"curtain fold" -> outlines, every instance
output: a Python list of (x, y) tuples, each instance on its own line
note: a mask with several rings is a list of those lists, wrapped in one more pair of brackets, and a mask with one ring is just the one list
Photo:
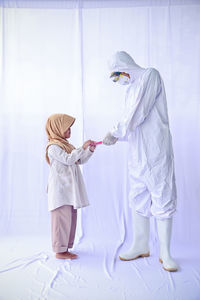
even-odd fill
[[(44, 128), (47, 117), (52, 113), (62, 112), (73, 115), (76, 119), (72, 132), (71, 142), (77, 147), (82, 145), (83, 140), (91, 138), (100, 141), (119, 118), (124, 104), (125, 89), (110, 82), (107, 61), (110, 55), (117, 50), (124, 50), (131, 54), (137, 63), (144, 67), (155, 67), (160, 71), (165, 83), (168, 100), (168, 108), (175, 155), (176, 175), (178, 191), (178, 209), (175, 217), (174, 236), (177, 242), (195, 243), (198, 235), (198, 227), (200, 214), (199, 191), (200, 168), (198, 166), (200, 147), (199, 131), (200, 127), (199, 115), (200, 111), (199, 97), (200, 93), (199, 81), (200, 75), (199, 61), (200, 45), (200, 10), (199, 1), (175, 1), (0, 1), (1, 63), (0, 76), (1, 80), (0, 139), (1, 144), (0, 157), (1, 174), (0, 189), (0, 233), (12, 233), (49, 232), (49, 216), (47, 210), (47, 198), (46, 189), (48, 170), (44, 157), (46, 141)], [(122, 142), (112, 147), (98, 146), (95, 154), (83, 169), (84, 176), (91, 206), (82, 210), (82, 236), (92, 240), (116, 240), (116, 249), (125, 239), (129, 240), (132, 234), (130, 210), (128, 206), (127, 143)]]

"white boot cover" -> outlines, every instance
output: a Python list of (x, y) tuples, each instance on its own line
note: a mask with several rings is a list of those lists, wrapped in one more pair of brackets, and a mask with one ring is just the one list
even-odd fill
[(132, 209), (133, 225), (133, 231), (134, 237), (132, 245), (130, 249), (126, 253), (120, 254), (119, 258), (126, 261), (133, 260), (140, 257), (146, 257), (150, 255), (149, 252), (149, 235), (150, 221), (148, 217), (144, 217), (136, 213), (134, 208)]
[(160, 243), (160, 262), (163, 263), (163, 268), (167, 271), (177, 271), (178, 267), (178, 266), (175, 261), (171, 258), (170, 251), (170, 244), (172, 228), (172, 218), (167, 218), (169, 219), (162, 219), (164, 220), (157, 219), (157, 227), (158, 235)]

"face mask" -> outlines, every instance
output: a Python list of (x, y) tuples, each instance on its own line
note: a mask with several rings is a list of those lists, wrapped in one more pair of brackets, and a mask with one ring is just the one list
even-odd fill
[(116, 82), (122, 85), (126, 85), (129, 84), (130, 78), (128, 76), (124, 75), (120, 72), (113, 72), (110, 77), (113, 81), (114, 82)]

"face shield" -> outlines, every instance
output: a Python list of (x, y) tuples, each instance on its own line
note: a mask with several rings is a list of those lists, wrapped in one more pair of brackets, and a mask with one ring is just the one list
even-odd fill
[(130, 81), (130, 78), (126, 75), (122, 73), (124, 72), (112, 72), (110, 76), (110, 79), (114, 82), (116, 82), (122, 85), (128, 85)]

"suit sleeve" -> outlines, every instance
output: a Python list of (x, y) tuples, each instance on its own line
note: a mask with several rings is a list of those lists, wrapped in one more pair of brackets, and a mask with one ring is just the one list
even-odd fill
[(143, 122), (150, 112), (155, 103), (157, 97), (160, 91), (161, 85), (161, 81), (160, 76), (158, 71), (152, 68), (149, 73), (144, 77), (143, 81), (136, 86), (131, 88), (128, 93), (127, 97), (124, 111), (120, 121), (117, 124), (111, 131), (112, 135), (118, 138), (122, 138), (126, 135), (131, 123), (131, 131), (135, 130), (139, 125), (143, 123)]

